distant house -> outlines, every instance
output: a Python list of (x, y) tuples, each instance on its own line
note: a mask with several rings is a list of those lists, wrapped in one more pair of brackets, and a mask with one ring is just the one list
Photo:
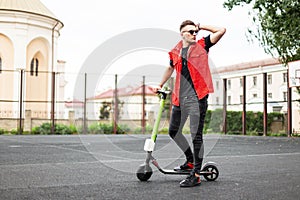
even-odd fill
[[(143, 86), (135, 87), (129, 87), (124, 88), (119, 88), (117, 91), (118, 100), (120, 104), (120, 114), (119, 116), (120, 120), (138, 120), (142, 119), (143, 97)], [(104, 103), (113, 103), (114, 101), (115, 89), (109, 89), (93, 97), (88, 99), (88, 103), (93, 103), (95, 108), (95, 118), (99, 119), (100, 113), (100, 109)], [(159, 99), (157, 95), (153, 91), (151, 86), (145, 86), (145, 118), (147, 119), (150, 111), (155, 112), (155, 107), (157, 107), (159, 103)], [(112, 108), (113, 110), (113, 105)]]
[(65, 109), (63, 110), (65, 110), (64, 114), (65, 114), (64, 118), (68, 118), (69, 116), (69, 112), (72, 111), (74, 112), (74, 117), (77, 119), (83, 119), (84, 111), (84, 102), (76, 99), (72, 100), (68, 100), (64, 102)]

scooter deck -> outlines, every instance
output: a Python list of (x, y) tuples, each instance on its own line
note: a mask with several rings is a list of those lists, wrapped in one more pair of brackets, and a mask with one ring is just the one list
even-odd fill
[[(159, 169), (159, 171), (165, 174), (182, 175), (189, 175), (191, 171), (192, 170), (178, 170), (178, 171), (166, 169)], [(204, 171), (200, 171), (200, 175), (212, 175), (213, 173), (214, 172)]]
[(180, 175), (189, 175), (191, 171), (189, 170), (178, 170), (174, 171), (176, 170), (163, 169), (159, 169), (159, 171), (165, 174), (169, 174)]

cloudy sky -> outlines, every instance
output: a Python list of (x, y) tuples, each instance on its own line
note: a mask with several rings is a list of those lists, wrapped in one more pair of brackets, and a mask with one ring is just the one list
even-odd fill
[[(78, 72), (83, 72), (84, 66), (88, 64), (94, 66), (91, 70), (84, 71), (84, 73), (97, 74), (95, 78), (87, 77), (92, 86), (89, 96), (100, 93), (108, 88), (114, 87), (114, 75), (119, 74), (119, 80), (127, 80), (121, 85), (132, 85), (132, 82), (139, 84), (142, 75), (147, 77), (146, 84), (155, 85), (160, 81), (163, 71), (162, 67), (167, 66), (169, 63), (167, 51), (173, 47), (180, 39), (178, 31), (180, 23), (187, 19), (204, 24), (226, 27), (227, 31), (221, 40), (210, 51), (209, 55), (214, 67), (220, 67), (272, 57), (264, 53), (263, 49), (256, 43), (249, 43), (246, 36), (247, 30), (252, 24), (251, 18), (248, 14), (250, 8), (244, 7), (236, 8), (229, 13), (222, 5), (225, 0), (140, 0), (111, 0), (107, 1), (99, 0), (74, 0), (70, 1), (52, 0), (41, 0), (41, 2), (53, 12), (56, 17), (64, 23), (58, 43), (58, 59), (66, 61), (66, 78), (68, 82), (66, 91), (70, 92), (66, 96), (72, 96), (83, 85), (81, 80), (75, 77)], [(133, 51), (131, 49), (121, 55), (115, 55), (114, 59), (108, 60), (103, 67), (104, 58), (108, 58), (112, 54), (118, 54), (117, 49), (109, 48), (101, 55), (93, 57), (97, 59), (91, 62), (90, 56), (98, 49), (101, 49), (101, 45), (108, 43), (115, 38), (130, 32), (133, 37), (122, 46), (130, 46), (131, 41), (134, 42), (136, 36), (138, 40), (149, 39), (149, 34), (134, 35), (135, 31), (148, 28), (158, 30), (162, 29), (172, 31), (172, 35), (178, 35), (178, 39), (173, 37), (162, 36), (160, 40), (162, 45), (172, 39), (171, 45), (161, 51), (161, 49), (140, 49)], [(201, 31), (198, 37), (204, 36), (209, 33)], [(106, 68), (100, 70), (99, 67)]]
[(199, 23), (226, 27), (227, 31), (225, 35), (222, 39), (210, 52), (210, 56), (217, 67), (266, 58), (271, 56), (265, 54), (262, 48), (258, 44), (248, 43), (246, 35), (247, 29), (251, 24), (251, 20), (248, 14), (248, 8), (236, 8), (229, 13), (222, 5), (225, 0), (212, 0), (208, 1), (190, 0), (113, 0), (106, 1), (98, 0), (74, 0), (70, 1), (52, 0), (41, 0), (64, 24), (58, 44), (58, 59), (67, 61), (67, 71), (75, 71), (79, 69), (86, 59), (99, 45), (113, 37), (124, 32), (144, 28), (158, 28), (167, 29), (173, 31), (178, 31), (179, 24), (187, 18)]

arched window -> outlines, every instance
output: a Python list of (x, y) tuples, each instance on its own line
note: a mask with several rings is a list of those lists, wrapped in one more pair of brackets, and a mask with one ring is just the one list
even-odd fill
[(31, 61), (30, 68), (30, 75), (33, 76), (34, 76), (35, 73), (35, 76), (38, 76), (38, 68), (39, 62), (37, 58), (33, 58)]
[(2, 58), (0, 56), (0, 74), (2, 71)]

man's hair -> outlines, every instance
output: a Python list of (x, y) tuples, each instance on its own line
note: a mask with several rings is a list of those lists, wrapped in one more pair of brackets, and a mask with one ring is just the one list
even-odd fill
[(196, 26), (196, 25), (193, 21), (189, 20), (186, 20), (182, 22), (180, 26), (180, 32), (185, 26), (190, 25)]

